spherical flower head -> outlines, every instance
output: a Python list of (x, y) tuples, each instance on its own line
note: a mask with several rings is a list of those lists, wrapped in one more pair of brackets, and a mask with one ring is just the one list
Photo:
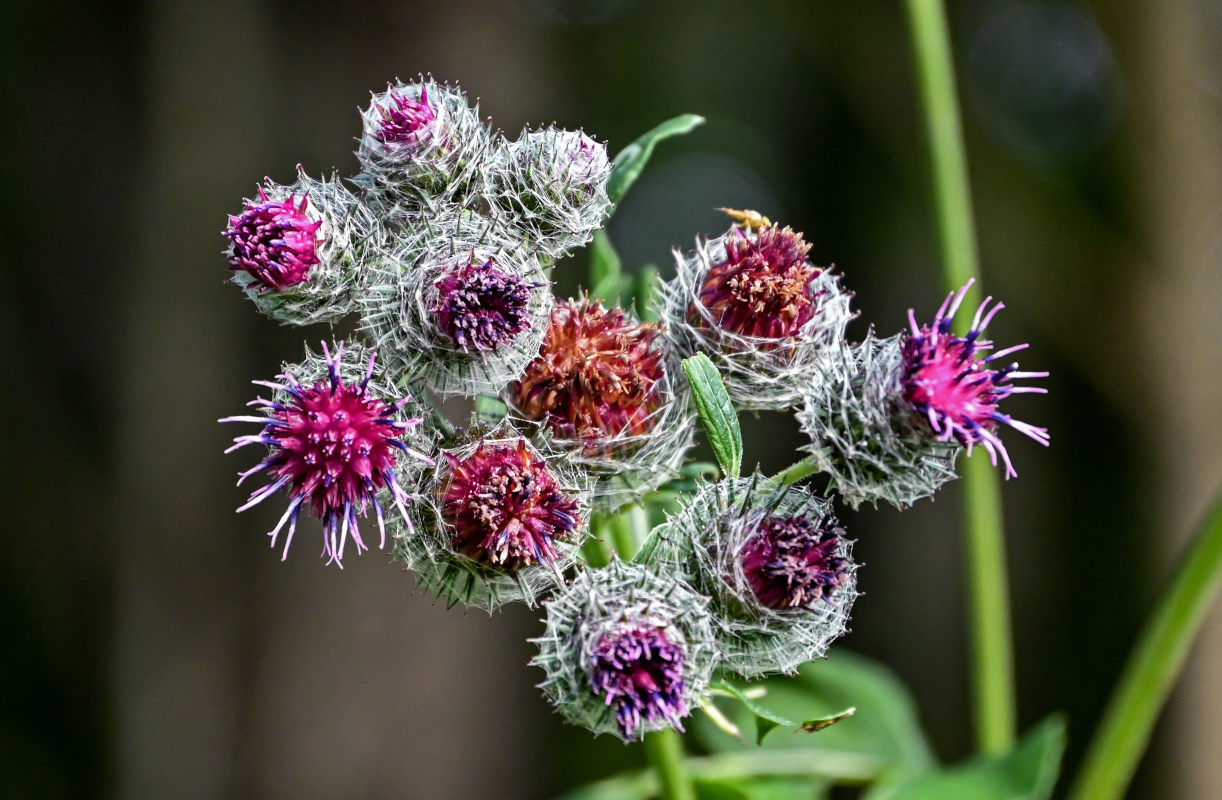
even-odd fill
[(271, 534), (272, 545), (287, 522), (288, 528), (283, 557), (287, 556), (301, 509), (307, 508), (322, 521), (325, 535), (324, 550), (329, 562), (341, 565), (349, 533), (359, 553), (367, 548), (359, 532), (358, 519), (372, 508), (377, 516), (382, 548), (386, 540), (381, 495), (386, 495), (406, 519), (407, 496), (395, 474), (403, 459), (414, 459), (424, 463), (428, 459), (405, 441), (421, 420), (401, 415), (410, 398), (393, 400), (370, 384), (374, 375), (374, 353), (368, 356), (363, 377), (355, 377), (353, 359), (345, 360), (342, 342), (332, 352), (324, 342), (322, 363), (326, 374), (319, 376), (317, 359), (310, 358), (297, 370), (303, 381), (286, 369), (280, 383), (256, 381), (274, 390), (273, 400), (258, 398), (250, 404), (263, 408), (264, 416), (231, 416), (221, 422), (255, 422), (265, 426), (259, 434), (239, 436), (228, 452), (250, 444), (264, 444), (269, 455), (252, 469), (240, 474), (239, 486), (248, 476), (265, 471), (272, 481), (253, 493), (240, 512), (257, 505), (283, 487), (290, 497), (289, 507)]
[(607, 632), (595, 647), (589, 667), (590, 679), (595, 694), (604, 697), (607, 706), (613, 709), (623, 739), (632, 741), (644, 725), (664, 722), (681, 731), (683, 727), (681, 721), (689, 712), (683, 696), (683, 674), (685, 647), (668, 640), (665, 629), (638, 622), (627, 626), (623, 630)]
[(381, 122), (372, 135), (385, 144), (397, 146), (409, 151), (418, 151), (428, 144), (433, 136), (438, 118), (437, 112), (429, 102), (427, 86), (421, 86), (418, 98), (414, 98), (390, 84), (382, 102), (375, 101), (371, 104), (381, 116)]
[(955, 463), (961, 447), (957, 440), (944, 440), (930, 434), (927, 423), (921, 424), (903, 398), (904, 361), (901, 336), (878, 339), (871, 330), (858, 346), (843, 344), (826, 352), (799, 385), (804, 399), (796, 418), (811, 441), (803, 447), (814, 456), (820, 471), (828, 475), (829, 487), (854, 509), (864, 502), (886, 501), (901, 509), (932, 494), (945, 483), (956, 478)]
[[(742, 335), (771, 339), (791, 338), (811, 319), (815, 311), (814, 295), (821, 290), (811, 284), (821, 270), (806, 261), (810, 245), (789, 227), (781, 228), (774, 223), (749, 236), (738, 227), (732, 227), (725, 245), (725, 259), (710, 269), (699, 292), (700, 303), (710, 312), (720, 328)], [(695, 308), (691, 314), (703, 324), (710, 324)]]
[(727, 233), (714, 239), (698, 238), (693, 253), (675, 252), (676, 276), (662, 286), (658, 296), (658, 316), (666, 322), (668, 335), (681, 357), (704, 353), (715, 362), (736, 407), (753, 410), (784, 410), (800, 401), (799, 381), (813, 370), (823, 351), (843, 343), (845, 327), (853, 315), (850, 306), (851, 294), (840, 287), (838, 276), (808, 261), (809, 244), (794, 229), (771, 223), (754, 212), (733, 212), (735, 216), (750, 216), (753, 221), (731, 227)]
[(600, 734), (609, 733), (629, 742), (641, 739), (646, 732), (682, 727), (682, 721), (704, 696), (717, 658), (710, 618), (706, 609), (708, 601), (681, 581), (645, 566), (616, 560), (605, 568), (580, 570), (571, 582), (548, 601), (545, 634), (535, 641), (540, 650), (532, 662), (547, 674), (540, 688), (559, 713), (568, 721)]
[(258, 200), (246, 199), (246, 209), (238, 215), (229, 217), (229, 226), (223, 234), (232, 241), (229, 256), (231, 269), (243, 271), (253, 278), (258, 292), (282, 291), (307, 280), (313, 267), (318, 264), (319, 230), (322, 224), (306, 214), (310, 198), (291, 194), (276, 200), (270, 199), (263, 187), (258, 187)]
[(435, 395), (499, 394), (537, 356), (554, 302), (549, 282), (535, 254), (519, 242), (503, 238), (505, 234), (490, 221), (475, 214), (454, 210), (395, 231), (386, 256), (371, 265), (360, 300), (362, 309), (360, 329), (386, 356), (388, 365), (406, 380), (426, 381)]
[(795, 671), (800, 664), (824, 656), (832, 642), (844, 633), (856, 595), (856, 566), (851, 555), (851, 545), (834, 515), (830, 501), (799, 487), (775, 487), (759, 476), (727, 479), (701, 487), (696, 494), (685, 498), (679, 512), (656, 530), (658, 543), (649, 560), (660, 571), (684, 576), (697, 591), (710, 597), (715, 632), (724, 667), (747, 677)]
[(439, 329), (464, 351), (495, 351), (530, 327), (530, 303), (534, 286), (522, 277), (498, 270), (491, 259), (481, 263), (467, 263), (456, 266), (433, 284), (438, 294), (433, 308)]
[(601, 442), (621, 436), (635, 436), (647, 433), (657, 421), (654, 413), (662, 403), (659, 384), (664, 371), (663, 355), (655, 345), (659, 332), (657, 324), (631, 322), (622, 309), (604, 307), (600, 300), (563, 301), (555, 310), (538, 356), (511, 389), (516, 406), (528, 419), (545, 422), (558, 436), (583, 440), (591, 451), (598, 451)]
[(261, 312), (282, 323), (296, 325), (333, 322), (356, 310), (356, 291), (369, 259), (378, 253), (379, 224), (370, 211), (343, 185), (337, 174), (317, 181), (298, 167), (298, 179), (285, 187), (268, 180), (258, 188), (258, 200), (246, 200), (246, 210), (232, 217), (224, 234), (231, 242), (226, 253), (235, 282)]
[(434, 591), (450, 605), (459, 603), (491, 612), (511, 602), (523, 602), (532, 606), (563, 583), (562, 575), (575, 564), (587, 531), (589, 482), (567, 464), (562, 456), (526, 441), (503, 424), (494, 429), (465, 431), (437, 452), (434, 472), (417, 482), (422, 494), (412, 508), (412, 525), (393, 524), (396, 558), (417, 573), (421, 587)]
[(827, 520), (799, 515), (795, 516), (766, 516), (756, 524), (756, 529), (746, 541), (739, 557), (745, 577), (759, 602), (772, 609), (790, 609), (808, 607), (831, 596), (849, 577), (850, 560), (837, 554), (843, 532)]
[(557, 559), (556, 541), (573, 541), (581, 525), (577, 499), (563, 490), (544, 461), (520, 441), (515, 444), (481, 445), (465, 459), (446, 454), (451, 470), (451, 477), (443, 492), (442, 513), (445, 520), (453, 529), (456, 549), (480, 561), (512, 568), (533, 564), (554, 565)]
[(1007, 425), (1045, 446), (1049, 444), (1048, 430), (1015, 420), (999, 411), (999, 402), (1014, 393), (1046, 393), (1046, 388), (1012, 385), (1014, 379), (1048, 377), (1048, 372), (1019, 372), (1017, 362), (995, 368), (991, 363), (1028, 347), (1022, 344), (991, 353), (992, 342), (981, 338), (981, 334), (1004, 304), (998, 302), (990, 307), (991, 297), (986, 298), (977, 309), (968, 333), (960, 338), (951, 332), (952, 320), (973, 281), (969, 280), (958, 292), (949, 294), (930, 325), (918, 326), (913, 309), (909, 311), (910, 334), (903, 343), (903, 399), (932, 434), (944, 441), (955, 440), (970, 450), (977, 444), (985, 448), (996, 467), (999, 455), (1004, 464), (1006, 477), (1016, 476), (1007, 451), (997, 434), (998, 424)]
[(459, 87), (437, 83), (430, 77), (422, 77), (411, 83), (392, 82), (383, 93), (374, 94), (368, 107), (362, 110), (362, 134), (356, 155), (363, 171), (356, 181), (366, 189), (366, 200), (382, 209), (382, 215), (393, 224), (419, 214), (432, 215), (448, 203), (465, 204), (480, 192), (490, 164), (492, 133)]
[(489, 189), (489, 195), (504, 225), (518, 230), (552, 259), (558, 259), (575, 248), (584, 245), (603, 224), (612, 206), (605, 189), (612, 167), (604, 144), (579, 131), (550, 128), (523, 132), (517, 141), (501, 145)]

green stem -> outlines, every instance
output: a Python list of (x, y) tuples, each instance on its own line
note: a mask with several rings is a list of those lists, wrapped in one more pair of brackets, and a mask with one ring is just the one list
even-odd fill
[(672, 728), (646, 735), (643, 742), (647, 757), (658, 778), (659, 796), (664, 800), (696, 800), (695, 788), (685, 763), (682, 739), (679, 733)]
[[(980, 454), (966, 461), (964, 481), (965, 513), (970, 594), (970, 620), (973, 657), (977, 748), (984, 753), (1006, 752), (1014, 744), (1014, 701), (1012, 653), (1001, 500), (996, 476)], [(906, 0), (933, 176), (945, 286), (953, 292), (979, 273), (976, 240), (947, 22), (941, 0)]]
[(1122, 797), (1140, 760), (1160, 711), (1181, 670), (1192, 643), (1222, 583), (1222, 503), (1220, 499), (1188, 548), (1172, 579), (1171, 586), (1141, 636), (1129, 659), (1069, 796), (1069, 800), (1116, 800)]
[(815, 456), (810, 456), (800, 461), (796, 462), (783, 470), (767, 479), (768, 483), (780, 487), (788, 486), (820, 471), (820, 467), (817, 464)]
[[(695, 789), (685, 763), (682, 739), (679, 733), (671, 728), (645, 735), (643, 743), (647, 759), (657, 778), (660, 797), (664, 800), (696, 800)], [(648, 533), (648, 514), (643, 505), (634, 504), (605, 520), (605, 527), (608, 531), (616, 553), (624, 560), (631, 560), (636, 554)]]

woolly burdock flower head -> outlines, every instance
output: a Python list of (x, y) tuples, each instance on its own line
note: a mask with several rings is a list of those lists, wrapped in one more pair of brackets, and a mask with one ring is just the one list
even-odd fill
[(588, 242), (595, 231), (601, 228), (612, 207), (605, 187), (612, 168), (604, 145), (583, 133), (548, 127), (535, 131), (523, 131), (518, 140), (507, 146), (493, 182), (492, 195), (505, 223), (522, 231), (533, 244), (555, 260)]
[(728, 479), (702, 487), (697, 494), (686, 499), (680, 511), (657, 530), (659, 544), (650, 557), (662, 571), (670, 570), (686, 576), (696, 590), (710, 596), (713, 620), (724, 667), (748, 677), (795, 671), (800, 664), (825, 655), (830, 644), (844, 633), (856, 595), (856, 569), (849, 542), (833, 514), (831, 502), (799, 487), (774, 487), (758, 476), (752, 478)]
[(299, 325), (336, 320), (354, 311), (354, 289), (365, 262), (374, 249), (371, 241), (377, 234), (376, 221), (335, 176), (320, 182), (309, 177), (299, 168), (298, 181), (285, 187), (268, 180), (258, 188), (258, 199), (245, 199), (246, 209), (229, 217), (229, 226), (222, 234), (231, 241), (227, 254), (234, 282), (242, 288), (260, 311), (281, 322)]
[(746, 220), (715, 240), (697, 240), (695, 251), (689, 255), (676, 251), (676, 277), (665, 285), (660, 294), (661, 314), (680, 353), (686, 357), (702, 351), (712, 358), (722, 374), (734, 404), (747, 409), (782, 409), (798, 402), (797, 377), (808, 373), (823, 350), (842, 341), (846, 324), (851, 319), (850, 294), (840, 288), (838, 277), (808, 261), (809, 245), (791, 228), (777, 226), (754, 212), (732, 212)]
[(992, 342), (981, 338), (981, 334), (1004, 304), (998, 302), (990, 307), (991, 297), (985, 299), (977, 309), (968, 333), (960, 338), (951, 332), (952, 320), (973, 281), (969, 280), (958, 292), (949, 294), (929, 325), (918, 326), (913, 309), (909, 311), (910, 334), (903, 342), (903, 399), (932, 434), (944, 441), (955, 440), (970, 450), (978, 444), (987, 451), (994, 466), (1002, 459), (1006, 478), (1017, 476), (1005, 447), (997, 434), (998, 425), (1007, 425), (1046, 447), (1050, 442), (1047, 430), (1013, 419), (999, 410), (999, 402), (1015, 393), (1047, 393), (1042, 387), (1012, 385), (1011, 380), (1048, 377), (1048, 372), (1019, 372), (1017, 362), (995, 368), (992, 363), (1028, 347), (1022, 343), (990, 354)]
[(699, 704), (706, 691), (717, 657), (706, 599), (672, 576), (662, 575), (645, 566), (616, 560), (605, 568), (583, 570), (547, 603), (546, 631), (535, 641), (540, 651), (531, 663), (543, 669), (546, 676), (539, 688), (560, 714), (568, 721), (598, 734), (609, 733), (629, 742), (641, 739), (647, 732), (671, 728), (683, 729), (682, 720)]
[(358, 553), (366, 549), (357, 522), (372, 508), (378, 520), (381, 547), (385, 546), (384, 503), (393, 503), (406, 522), (408, 497), (401, 480), (429, 461), (419, 450), (418, 419), (404, 415), (409, 398), (395, 399), (388, 387), (374, 381), (375, 355), (358, 348), (336, 344), (333, 351), (324, 342), (321, 358), (307, 351), (307, 360), (284, 371), (279, 382), (255, 381), (273, 390), (272, 399), (257, 398), (248, 405), (261, 407), (263, 414), (224, 418), (220, 422), (251, 422), (264, 425), (261, 433), (239, 436), (228, 452), (250, 444), (262, 444), (269, 450), (266, 458), (242, 475), (238, 483), (259, 472), (266, 472), (272, 481), (254, 492), (238, 512), (249, 509), (285, 487), (290, 497), (288, 508), (270, 535), (273, 547), (281, 530), (288, 524), (283, 555), (286, 559), (302, 508), (308, 508), (324, 525), (324, 556), (340, 566), (350, 533)]
[(364, 308), (362, 329), (387, 356), (391, 368), (406, 378), (424, 378), (436, 394), (473, 396), (482, 393), (499, 393), (536, 355), (549, 322), (553, 301), (549, 282), (535, 256), (516, 243), (499, 238), (499, 232), (490, 223), (471, 214), (457, 214), (399, 231), (393, 253), (376, 264), (361, 300)]
[(357, 154), (363, 173), (359, 181), (369, 188), (372, 198), (399, 211), (404, 204), (419, 209), (435, 209), (435, 205), (467, 195), (489, 155), (492, 137), (487, 125), (480, 120), (477, 106), (471, 107), (461, 89), (423, 77), (407, 85), (397, 81), (389, 84), (385, 92), (373, 94), (369, 106), (362, 111), (363, 130)]
[(901, 336), (877, 339), (871, 330), (859, 345), (839, 344), (818, 361), (815, 369), (799, 384), (805, 399), (796, 416), (804, 433), (811, 439), (803, 448), (812, 454), (820, 471), (828, 475), (829, 485), (854, 509), (864, 501), (876, 505), (881, 499), (902, 509), (923, 498), (931, 496), (940, 486), (956, 477), (955, 464), (960, 448), (958, 441), (943, 441), (911, 425), (913, 415), (903, 400), (903, 361)]
[(492, 433), (439, 453), (434, 474), (424, 484), (429, 490), (414, 512), (415, 524), (396, 532), (396, 556), (419, 574), (422, 585), (436, 592), (452, 604), (457, 602), (491, 611), (506, 603), (520, 600), (532, 605), (560, 582), (560, 575), (574, 563), (587, 527), (586, 488), (558, 456), (547, 456), (522, 438)]
[(673, 363), (668, 364), (658, 325), (633, 321), (626, 311), (587, 299), (562, 301), (555, 309), (538, 354), (508, 391), (507, 401), (516, 419), (539, 424), (548, 430), (556, 443), (599, 478), (595, 495), (605, 506), (630, 501), (637, 492), (648, 491), (673, 476), (692, 440), (693, 426), (687, 395), (673, 392), (669, 376), (675, 372)]

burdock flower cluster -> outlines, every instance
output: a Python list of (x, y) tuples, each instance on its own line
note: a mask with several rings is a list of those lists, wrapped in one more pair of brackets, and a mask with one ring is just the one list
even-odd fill
[[(1013, 419), (1001, 406), (1011, 394), (1044, 390), (1013, 381), (1045, 376), (1002, 361), (1022, 346), (997, 349), (982, 334), (1002, 305), (987, 298), (961, 333), (951, 327), (969, 286), (949, 297), (927, 324), (910, 312), (909, 329), (887, 339), (846, 340), (851, 298), (838, 273), (818, 263), (802, 234), (751, 211), (732, 211), (730, 229), (675, 254), (675, 274), (658, 285), (642, 282), (632, 302), (617, 302), (614, 293), (554, 298), (551, 275), (566, 254), (590, 241), (653, 149), (653, 140), (634, 143), (612, 163), (603, 144), (584, 133), (545, 127), (509, 140), (485, 121), (459, 88), (424, 78), (376, 93), (361, 115), (356, 176), (261, 183), (224, 230), (233, 281), (260, 311), (286, 325), (347, 322), (348, 341), (328, 340), (261, 386), (250, 413), (221, 420), (260, 426), (235, 438), (232, 449), (258, 445), (266, 455), (239, 477), (266, 476), (239, 512), (282, 493), (286, 502), (268, 534), (285, 559), (305, 515), (320, 521), (324, 560), (342, 567), (345, 552), (369, 549), (372, 533), (425, 587), (447, 603), (493, 611), (514, 601), (545, 608), (545, 630), (536, 640), (545, 696), (572, 722), (628, 740), (676, 727), (703, 705), (719, 672), (749, 678), (796, 671), (845, 632), (857, 593), (858, 565), (833, 504), (885, 500), (903, 508), (954, 478), (959, 451), (978, 447), (1010, 477), (1015, 471), (999, 432), (1006, 426), (1047, 445), (1047, 431)], [(826, 495), (781, 476), (740, 476), (742, 443), (731, 421), (736, 410), (795, 412), (809, 439), (807, 464), (827, 476)], [(699, 420), (717, 456), (722, 475), (690, 463)], [(465, 425), (442, 414), (438, 399), (469, 401)], [(632, 281), (618, 274), (623, 300)]]

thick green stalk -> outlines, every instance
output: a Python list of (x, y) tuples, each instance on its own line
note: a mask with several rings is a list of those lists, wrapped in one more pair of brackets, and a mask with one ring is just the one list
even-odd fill
[(1218, 500), (1180, 562), (1170, 586), (1132, 653), (1069, 796), (1069, 800), (1117, 800), (1122, 797), (1139, 762), (1159, 713), (1182, 668), (1191, 645), (1222, 583), (1222, 500)]
[[(984, 452), (966, 460), (964, 481), (966, 541), (969, 568), (970, 620), (973, 660), (977, 746), (984, 753), (1006, 752), (1015, 741), (1013, 663), (1000, 491), (995, 474), (984, 461)], [(933, 176), (945, 284), (948, 291), (956, 290), (978, 274), (978, 260), (967, 170), (946, 16), (941, 0), (906, 0)]]

